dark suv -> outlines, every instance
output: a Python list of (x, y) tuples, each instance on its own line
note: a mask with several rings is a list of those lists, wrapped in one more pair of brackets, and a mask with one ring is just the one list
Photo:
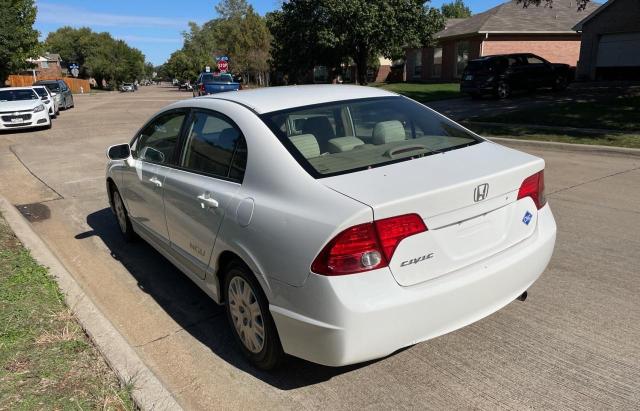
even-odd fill
[(469, 61), (463, 73), (461, 81), (461, 92), (469, 94), (473, 97), (478, 97), (486, 94), (490, 94), (502, 99), (507, 98), (514, 90), (532, 90), (543, 87), (551, 87), (555, 90), (562, 90), (566, 88), (571, 78), (571, 67), (566, 64), (559, 64), (551, 63), (540, 57), (529, 53), (510, 54), (487, 56)]

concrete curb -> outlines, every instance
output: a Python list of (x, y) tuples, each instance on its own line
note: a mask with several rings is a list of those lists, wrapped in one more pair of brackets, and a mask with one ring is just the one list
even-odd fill
[(65, 298), (67, 304), (71, 309), (81, 325), (122, 382), (133, 384), (133, 398), (137, 406), (144, 410), (182, 410), (182, 408), (156, 376), (144, 363), (135, 351), (83, 291), (72, 276), (39, 236), (35, 232), (27, 221), (7, 199), (0, 195), (0, 209), (6, 221), (25, 247), (30, 250), (32, 256), (42, 265), (48, 267), (50, 273), (56, 280)]
[(577, 144), (566, 143), (519, 139), (492, 137), (484, 137), (497, 143), (512, 143), (517, 146), (526, 146), (552, 148), (563, 151), (580, 151), (592, 153), (615, 154), (619, 154), (635, 156), (640, 156), (640, 149), (606, 146), (599, 145)]

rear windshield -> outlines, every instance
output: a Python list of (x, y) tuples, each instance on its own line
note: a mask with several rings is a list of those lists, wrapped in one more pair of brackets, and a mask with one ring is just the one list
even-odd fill
[(15, 90), (0, 90), (0, 101), (13, 101), (28, 100), (32, 100), (39, 99), (38, 95), (31, 89), (17, 89)]
[(41, 98), (42, 97), (48, 96), (46, 89), (43, 87), (34, 87), (34, 89), (38, 94)]
[(400, 96), (352, 100), (298, 108), (265, 114), (261, 117), (288, 150), (309, 173), (316, 178), (332, 176), (414, 159), (478, 143), (482, 141), (454, 123), (409, 99)]
[(204, 74), (202, 80), (204, 82), (225, 82), (229, 83), (233, 81), (233, 77), (230, 75), (222, 75)]

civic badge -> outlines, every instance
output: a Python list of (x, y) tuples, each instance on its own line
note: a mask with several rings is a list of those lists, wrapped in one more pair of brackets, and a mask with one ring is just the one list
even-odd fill
[(526, 211), (526, 212), (522, 220), (522, 221), (525, 225), (529, 225), (530, 221), (531, 222), (533, 215), (528, 211)]

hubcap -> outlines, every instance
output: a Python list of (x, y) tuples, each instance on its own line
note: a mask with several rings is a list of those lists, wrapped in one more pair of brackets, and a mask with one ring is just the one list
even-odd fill
[(125, 234), (127, 227), (126, 220), (126, 216), (123, 204), (120, 195), (116, 192), (114, 195), (114, 207), (116, 212), (116, 216), (121, 230)]
[(504, 84), (500, 84), (498, 90), (499, 96), (503, 98), (507, 96), (508, 92), (507, 90), (507, 86)]
[(259, 353), (264, 346), (264, 340), (265, 336), (263, 318), (257, 299), (250, 285), (242, 277), (236, 276), (229, 282), (228, 295), (228, 302), (231, 316), (235, 329), (243, 344), (251, 353)]

